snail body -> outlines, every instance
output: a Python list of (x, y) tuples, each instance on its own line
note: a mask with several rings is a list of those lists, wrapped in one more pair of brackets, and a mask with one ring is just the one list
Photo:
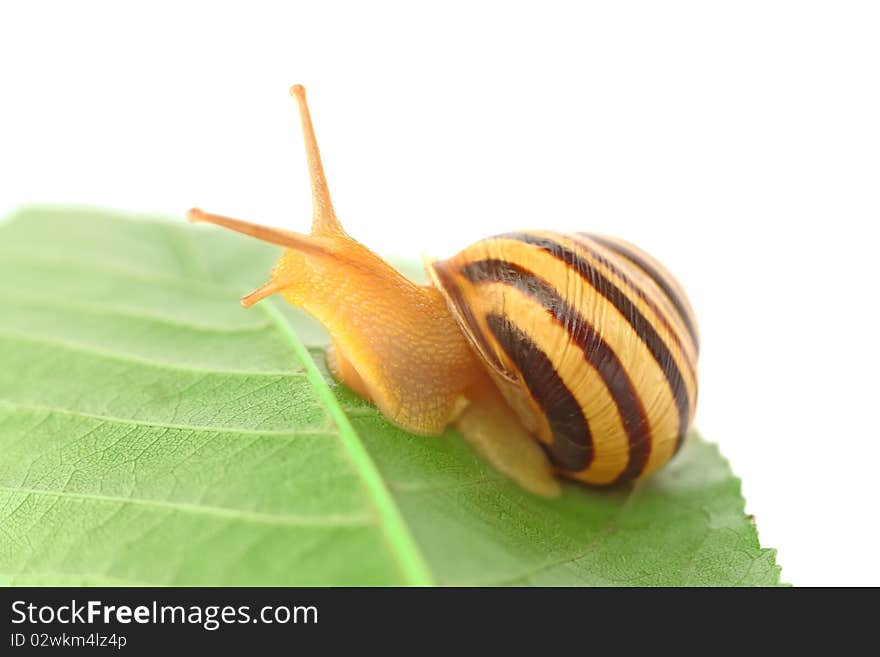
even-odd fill
[(479, 241), (449, 259), (426, 262), (430, 285), (416, 285), (344, 231), (333, 210), (302, 86), (290, 89), (299, 104), (313, 194), (313, 230), (307, 235), (191, 210), (189, 220), (212, 223), (286, 247), (267, 284), (241, 299), (246, 307), (276, 292), (313, 316), (327, 328), (333, 342), (326, 359), (333, 376), (376, 405), (386, 418), (412, 433), (440, 435), (453, 424), (486, 459), (529, 491), (551, 496), (559, 493), (558, 473), (596, 486), (636, 480), (657, 471), (680, 449), (693, 418), (697, 394), (698, 336), (693, 312), (680, 285), (658, 262), (632, 244), (606, 236), (529, 231), (507, 233)]

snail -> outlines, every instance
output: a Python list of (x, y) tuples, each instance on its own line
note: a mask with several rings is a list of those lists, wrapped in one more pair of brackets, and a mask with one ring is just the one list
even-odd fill
[(389, 421), (414, 434), (439, 437), (452, 424), (486, 460), (526, 490), (552, 497), (560, 492), (560, 475), (598, 486), (638, 480), (658, 471), (680, 448), (694, 416), (697, 388), (698, 335), (694, 313), (679, 283), (655, 259), (624, 240), (585, 233), (560, 234), (542, 230), (511, 232), (478, 241), (447, 260), (425, 260), (429, 285), (416, 284), (344, 231), (332, 206), (303, 86), (297, 85), (289, 90), (298, 103), (311, 183), (314, 219), (308, 235), (191, 209), (189, 220), (214, 224), (285, 248), (267, 283), (241, 299), (245, 308), (275, 293), (319, 320), (331, 335), (326, 364), (335, 378), (372, 402)]

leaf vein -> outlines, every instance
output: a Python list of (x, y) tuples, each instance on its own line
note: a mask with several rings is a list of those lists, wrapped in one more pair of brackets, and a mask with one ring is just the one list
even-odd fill
[(171, 429), (185, 431), (221, 434), (252, 435), (266, 437), (300, 437), (305, 436), (330, 437), (326, 430), (319, 429), (307, 430), (293, 428), (285, 429), (258, 430), (235, 427), (170, 423), (113, 416), (82, 411), (48, 406), (19, 403), (15, 401), (0, 398), (0, 406), (5, 405), (15, 410), (21, 410), (27, 412), (42, 412), (97, 420), (109, 423)]
[(94, 493), (82, 493), (63, 490), (53, 490), (0, 485), (0, 491), (17, 494), (54, 497), (53, 505), (62, 499), (86, 500), (113, 503), (124, 506), (128, 505), (161, 509), (170, 511), (223, 517), (236, 521), (273, 525), (337, 527), (369, 525), (376, 521), (370, 514), (334, 514), (306, 515), (285, 513), (281, 514), (243, 510), (233, 508), (153, 499), (118, 496)]
[(0, 340), (16, 343), (29, 343), (64, 349), (92, 355), (129, 364), (141, 364), (156, 368), (192, 373), (253, 378), (271, 378), (273, 383), (280, 380), (298, 378), (303, 376), (302, 372), (278, 370), (247, 370), (219, 369), (180, 365), (123, 352), (86, 345), (61, 339), (30, 335), (22, 333), (0, 329)]

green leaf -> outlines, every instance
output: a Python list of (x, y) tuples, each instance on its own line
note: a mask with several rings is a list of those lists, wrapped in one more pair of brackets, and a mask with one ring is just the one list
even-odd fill
[(774, 551), (760, 548), (752, 520), (744, 515), (740, 486), (716, 448), (694, 436), (670, 466), (632, 490), (598, 490), (567, 483), (562, 498), (549, 500), (523, 492), (491, 469), (454, 433), (438, 439), (411, 436), (388, 424), (371, 406), (333, 382), (324, 369), (321, 348), (327, 338), (313, 321), (276, 299), (242, 310), (237, 297), (263, 281), (278, 254), (275, 248), (215, 229), (86, 209), (33, 207), (19, 212), (0, 227), (0, 581), (16, 584), (303, 585), (471, 584), (475, 585), (774, 585), (780, 579)]

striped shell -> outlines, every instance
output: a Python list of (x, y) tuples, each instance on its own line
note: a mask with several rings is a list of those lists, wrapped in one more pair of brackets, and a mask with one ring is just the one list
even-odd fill
[(609, 484), (641, 478), (655, 472), (677, 452), (692, 421), (697, 395), (698, 337), (693, 312), (679, 284), (660, 264), (639, 249), (621, 240), (581, 233), (564, 235), (549, 232), (533, 231), (504, 234), (477, 242), (450, 259), (431, 263), (429, 270), (465, 334), (481, 356), (496, 383), (527, 429), (542, 443), (554, 464), (567, 475), (592, 484)]

